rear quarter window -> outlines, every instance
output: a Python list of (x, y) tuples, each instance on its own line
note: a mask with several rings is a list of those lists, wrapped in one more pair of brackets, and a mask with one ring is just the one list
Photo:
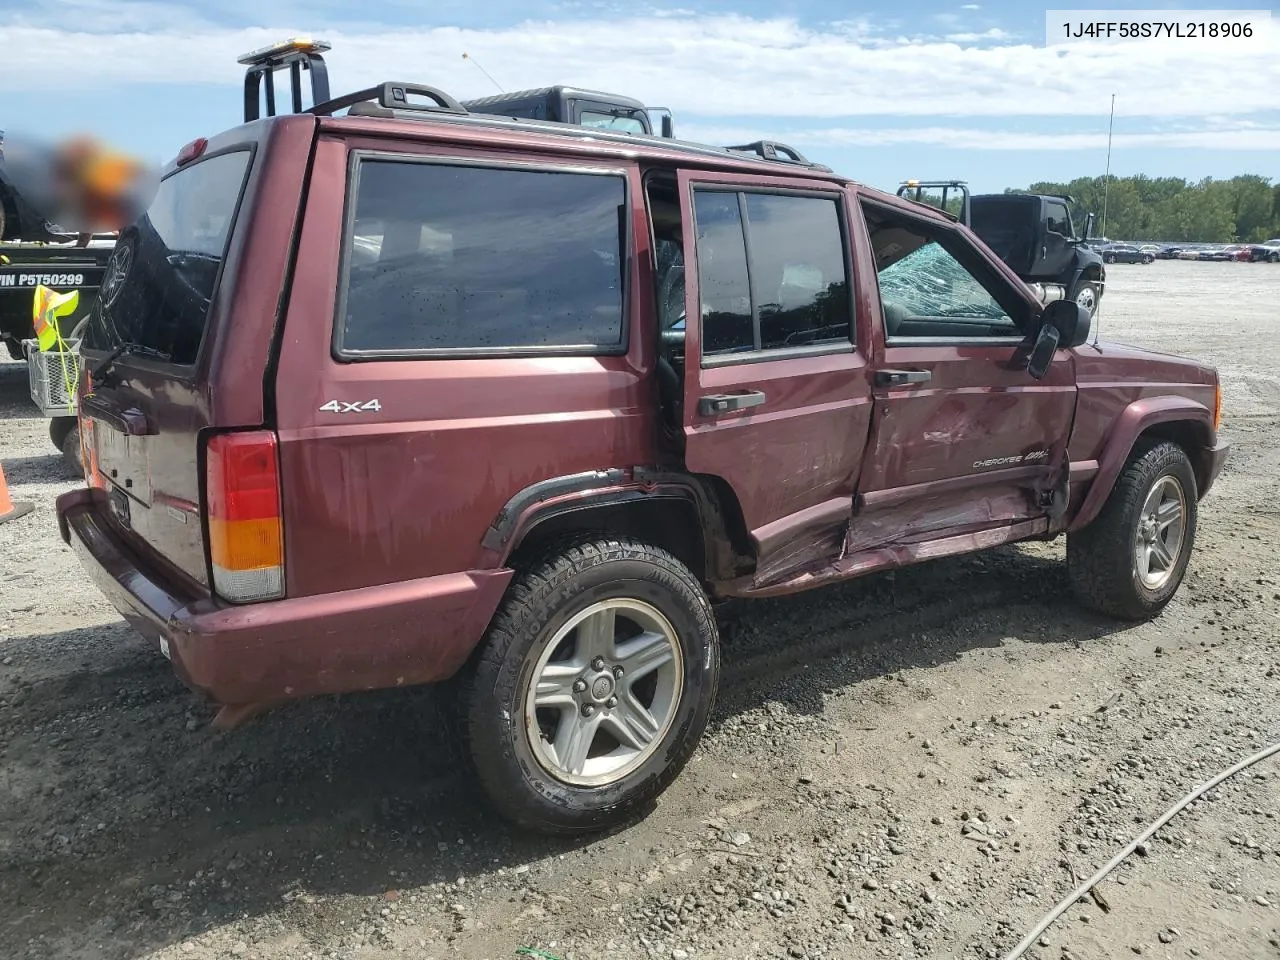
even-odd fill
[(622, 175), (365, 157), (358, 161), (349, 206), (336, 344), (339, 357), (576, 353), (615, 353), (624, 351), (627, 212), (626, 180)]

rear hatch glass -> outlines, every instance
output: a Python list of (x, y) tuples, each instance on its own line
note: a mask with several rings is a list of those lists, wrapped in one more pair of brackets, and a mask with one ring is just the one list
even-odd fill
[(251, 151), (241, 149), (200, 159), (162, 180), (149, 211), (121, 234), (107, 267), (82, 345), (89, 369), (99, 371), (92, 381), (93, 395), (80, 405), (90, 453), (96, 457), (95, 482), (106, 488), (112, 521), (138, 545), (152, 549), (199, 583), (208, 583), (199, 502), (198, 435), (206, 424), (205, 386), (194, 380), (195, 368), (250, 165)]
[(204, 335), (210, 305), (249, 163), (249, 151), (240, 150), (211, 157), (181, 170), (162, 181), (148, 213), (121, 234), (100, 291), (99, 306), (86, 338), (86, 348), (110, 351), (125, 343), (140, 355), (182, 366), (194, 364)]

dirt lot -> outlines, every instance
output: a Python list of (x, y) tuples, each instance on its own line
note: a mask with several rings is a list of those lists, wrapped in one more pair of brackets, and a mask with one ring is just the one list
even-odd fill
[[(1280, 736), (1280, 266), (1165, 262), (1114, 267), (1101, 321), (1103, 336), (1205, 358), (1222, 370), (1232, 460), (1202, 508), (1195, 556), (1182, 591), (1158, 621), (1132, 628), (1083, 613), (1065, 593), (1061, 542), (951, 559), (802, 596), (723, 609), (724, 692), (704, 747), (646, 822), (612, 836), (573, 844), (518, 836), (477, 808), (441, 739), (431, 691), (404, 691), (295, 704), (225, 735), (209, 730), (210, 710), (182, 688), (159, 653), (135, 637), (94, 590), (57, 537), (51, 499), (72, 484), (26, 400), (23, 367), (0, 363), (0, 449), (14, 496), (38, 502), (34, 515), (0, 527), (0, 955), (15, 958), (511, 957), (524, 944), (567, 958), (1000, 957), (1058, 900), (1185, 791)], [(1228, 781), (1103, 883), (1099, 900), (1075, 905), (1030, 953), (1041, 958), (1280, 957), (1280, 764), (1271, 759)]]

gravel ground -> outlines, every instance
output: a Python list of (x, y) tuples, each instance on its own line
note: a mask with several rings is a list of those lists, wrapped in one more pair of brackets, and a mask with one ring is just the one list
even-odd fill
[[(1000, 957), (1057, 901), (1193, 786), (1277, 738), (1280, 727), (1280, 576), (1275, 545), (1280, 538), (1280, 267), (1164, 262), (1113, 268), (1101, 322), (1104, 336), (1210, 360), (1223, 374), (1232, 459), (1202, 509), (1196, 552), (1181, 592), (1156, 622), (1130, 627), (1082, 612), (1064, 590), (1063, 544), (1022, 545), (929, 564), (795, 597), (723, 608), (724, 694), (702, 749), (647, 821), (605, 838), (557, 843), (516, 834), (478, 808), (441, 738), (432, 690), (370, 694), (292, 704), (228, 734), (209, 729), (210, 710), (177, 683), (166, 660), (130, 632), (85, 578), (56, 533), (52, 497), (74, 485), (26, 401), (24, 368), (0, 363), (0, 449), (13, 496), (37, 502), (34, 514), (0, 529), (0, 955), (33, 958), (501, 958), (528, 944), (565, 958)], [(1187, 811), (1051, 928), (1030, 957), (1280, 957), (1280, 763), (1270, 759), (1231, 779)]]

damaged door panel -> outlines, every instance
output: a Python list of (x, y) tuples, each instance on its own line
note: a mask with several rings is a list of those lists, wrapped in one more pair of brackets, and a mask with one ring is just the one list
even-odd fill
[(881, 327), (885, 345), (873, 372), (874, 409), (871, 434), (845, 553), (978, 531), (1045, 516), (1062, 467), (1077, 393), (1070, 351), (1059, 350), (1045, 378), (1035, 381), (1027, 372), (1028, 335), (1035, 318), (1030, 302), (1002, 278), (971, 243), (947, 226), (874, 204), (864, 204), (864, 224), (877, 265)]
[(866, 359), (856, 346), (846, 210), (842, 192), (802, 189), (781, 178), (735, 178), (725, 175), (681, 173), (680, 186), (683, 244), (691, 268), (685, 271), (686, 308), (684, 401), (685, 461), (690, 471), (722, 477), (733, 489), (759, 553), (754, 582), (767, 582), (799, 567), (832, 561), (841, 551), (870, 419), (871, 398)]

